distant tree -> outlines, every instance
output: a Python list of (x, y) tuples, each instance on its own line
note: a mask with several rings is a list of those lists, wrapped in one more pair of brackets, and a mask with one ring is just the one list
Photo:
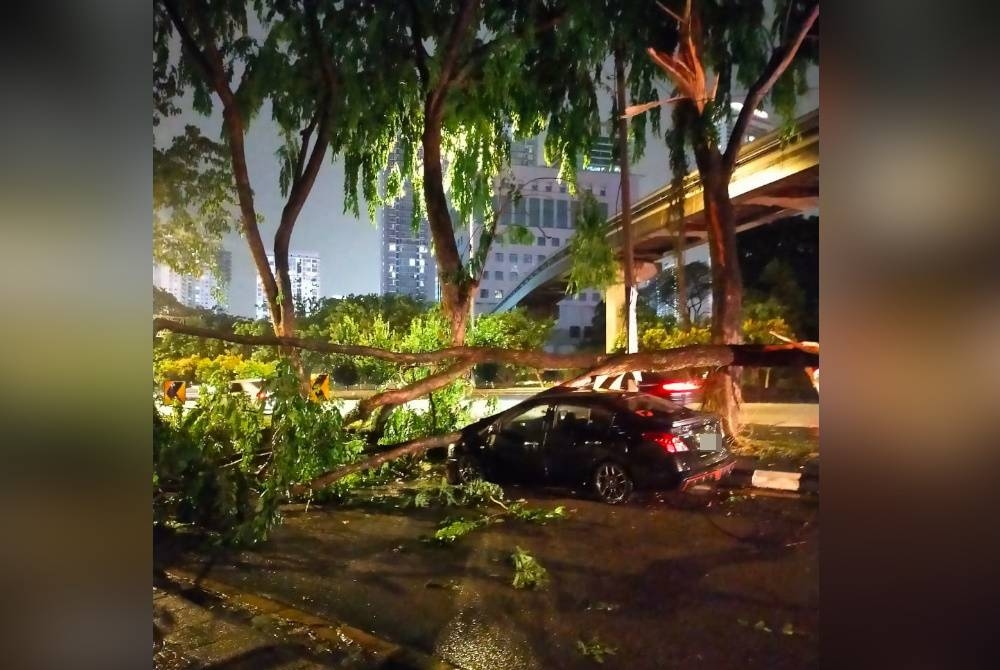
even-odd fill
[(818, 341), (819, 263), (819, 218), (796, 216), (743, 232), (739, 236), (740, 264), (746, 290), (746, 300), (761, 302), (772, 299), (783, 306), (785, 318), (796, 333), (805, 340)]
[(360, 376), (356, 366), (351, 362), (345, 362), (334, 367), (332, 374), (333, 380), (338, 384), (342, 386), (352, 386), (356, 384), (360, 381)]
[(606, 304), (603, 299), (595, 305), (589, 334), (585, 333), (581, 343), (581, 348), (590, 349), (605, 349), (606, 325)]
[(683, 315), (679, 310), (685, 307), (688, 309), (687, 324), (696, 321), (698, 316), (702, 314), (706, 303), (711, 295), (711, 269), (705, 262), (695, 261), (686, 265), (684, 271), (686, 300), (682, 303), (679, 299), (679, 274), (674, 266), (663, 270), (654, 277), (647, 286), (640, 290), (641, 297), (660, 306), (669, 304), (680, 317), (680, 323), (684, 323)]
[(353, 294), (342, 298), (327, 298), (311, 301), (305, 314), (299, 317), (299, 324), (302, 331), (311, 336), (327, 337), (334, 334), (336, 326), (347, 316), (359, 323), (373, 323), (379, 317), (395, 330), (405, 330), (413, 319), (426, 313), (431, 306), (423, 300), (404, 295), (388, 294)]
[(168, 147), (153, 147), (153, 261), (164, 264), (181, 274), (199, 277), (206, 272), (219, 275), (218, 258), (223, 236), (237, 225), (237, 207), (235, 186), (225, 144), (205, 138), (197, 127), (188, 124), (181, 135), (174, 137)]
[(555, 325), (555, 318), (538, 318), (531, 315), (522, 307), (502, 313), (484, 315), (477, 318), (474, 327), (468, 336), (468, 345), (476, 346), (530, 350), (537, 350), (542, 348), (548, 340)]

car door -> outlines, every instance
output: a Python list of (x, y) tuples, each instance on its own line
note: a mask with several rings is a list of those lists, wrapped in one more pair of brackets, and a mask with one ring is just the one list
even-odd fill
[(491, 455), (497, 474), (504, 478), (516, 481), (533, 482), (543, 479), (545, 473), (542, 447), (545, 441), (551, 410), (551, 403), (544, 402), (529, 407), (510, 416), (502, 418), (494, 427), (489, 438)]
[(545, 466), (549, 479), (557, 483), (574, 483), (588, 479), (593, 466), (606, 455), (609, 448), (608, 440), (612, 413), (600, 404), (582, 403), (560, 403), (554, 409), (552, 423), (545, 445)]

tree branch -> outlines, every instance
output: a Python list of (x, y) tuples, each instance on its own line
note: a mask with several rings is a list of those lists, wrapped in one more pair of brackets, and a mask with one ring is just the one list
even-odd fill
[(215, 92), (223, 106), (223, 125), (228, 139), (230, 156), (241, 213), (241, 224), (256, 267), (272, 310), (272, 320), (277, 324), (280, 320), (280, 311), (275, 311), (278, 293), (277, 283), (271, 270), (260, 234), (246, 160), (244, 144), (244, 122), (233, 93), (226, 79), (224, 63), (215, 43), (215, 38), (205, 15), (203, 5), (194, 1), (188, 3), (191, 11), (194, 15), (205, 46), (202, 52), (183, 18), (177, 0), (163, 0), (172, 22), (180, 35), (187, 51), (202, 71), (208, 84)]
[(430, 108), (437, 114), (440, 110), (451, 82), (458, 59), (458, 55), (462, 41), (466, 38), (471, 26), (475, 14), (474, 10), (477, 4), (475, 0), (463, 0), (448, 39), (448, 43), (445, 49), (440, 69), (439, 80), (430, 98)]
[(345, 419), (346, 424), (366, 420), (376, 408), (388, 405), (401, 405), (440, 389), (460, 378), (475, 365), (475, 361), (463, 358), (450, 366), (434, 374), (428, 376), (406, 386), (396, 389), (390, 389), (361, 400), (353, 411)]
[(300, 495), (326, 487), (348, 475), (361, 471), (377, 467), (387, 462), (406, 456), (412, 456), (421, 454), (433, 448), (446, 446), (460, 438), (461, 434), (457, 431), (443, 435), (431, 436), (409, 441), (380, 450), (375, 454), (351, 464), (345, 465), (322, 475), (307, 483), (291, 487), (291, 494)]
[[(474, 71), (484, 63), (487, 57), (499, 47), (524, 38), (524, 30), (517, 33), (508, 33), (480, 45), (471, 51), (468, 57), (451, 82), (451, 87), (459, 87), (465, 84)], [(565, 12), (559, 12), (534, 26), (531, 32), (535, 37), (553, 28), (565, 18)]]
[(325, 83), (326, 83), (328, 95), (332, 97), (338, 88), (339, 79), (333, 68), (322, 39), (322, 34), (316, 10), (316, 0), (305, 0), (304, 6), (310, 37), (317, 52), (318, 58)]
[[(816, 364), (808, 367), (813, 370), (818, 368), (818, 355), (805, 351), (797, 343), (793, 345), (708, 345), (641, 354), (621, 355), (560, 387), (567, 388), (586, 383), (592, 377), (599, 374), (618, 374), (636, 369), (654, 369), (667, 370), (689, 365), (700, 367), (716, 363), (747, 366), (760, 365), (786, 365), (798, 367), (809, 359)], [(323, 488), (350, 474), (380, 466), (384, 463), (405, 456), (416, 456), (434, 448), (443, 447), (455, 442), (462, 436), (459, 431), (444, 435), (424, 437), (399, 444), (379, 447), (357, 462), (339, 467), (291, 490), (294, 495), (300, 495)]]
[(790, 367), (818, 366), (819, 356), (805, 351), (797, 344), (767, 345), (693, 345), (662, 351), (647, 351), (634, 354), (603, 354), (587, 353), (555, 354), (547, 352), (484, 347), (456, 346), (428, 352), (407, 353), (357, 345), (333, 344), (325, 341), (272, 335), (242, 335), (189, 325), (175, 320), (160, 317), (153, 320), (154, 334), (162, 330), (253, 346), (291, 347), (329, 354), (375, 358), (402, 364), (434, 364), (461, 359), (470, 364), (493, 362), (538, 369), (576, 369), (589, 370), (591, 374), (614, 374), (630, 370), (677, 370), (689, 367), (714, 367), (723, 365)]
[(211, 83), (215, 81), (217, 74), (207, 56), (199, 47), (182, 16), (176, 0), (161, 0), (171, 20), (180, 37), (184, 49), (202, 72), (206, 81)]
[(803, 22), (798, 33), (791, 40), (775, 51), (761, 75), (749, 89), (729, 139), (724, 156), (724, 167), (729, 175), (733, 170), (745, 132), (755, 109), (792, 62), (807, 34), (819, 16), (819, 3), (817, 2), (810, 13)]
[(428, 54), (423, 44), (423, 33), (419, 11), (416, 0), (409, 0), (408, 4), (411, 14), (411, 31), (416, 65), (421, 84), (421, 88), (425, 93), (429, 86), (429, 73), (427, 65)]
[(301, 146), (296, 159), (295, 170), (293, 176), (293, 184), (298, 182), (302, 176), (311, 136), (315, 129), (318, 122), (318, 118), (319, 110), (317, 110), (307, 127), (301, 131)]

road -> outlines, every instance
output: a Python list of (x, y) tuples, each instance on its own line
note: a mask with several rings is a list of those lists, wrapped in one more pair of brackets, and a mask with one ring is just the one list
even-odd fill
[[(774, 426), (818, 428), (819, 424), (819, 403), (745, 403), (742, 408), (745, 423)], [(501, 412), (536, 393), (539, 389), (498, 389), (496, 390), (480, 390), (474, 393), (471, 410), (475, 419), (489, 415), (491, 406), (495, 407), (494, 412)], [(349, 412), (357, 403), (359, 398), (371, 393), (350, 392), (335, 400), (343, 413)], [(411, 401), (407, 406), (422, 411), (428, 411), (428, 403), (426, 399)], [(185, 406), (192, 407), (196, 404), (190, 399)]]
[[(525, 497), (532, 506), (566, 505), (568, 517), (540, 526), (512, 520), (477, 531), (444, 548), (420, 540), (433, 532), (442, 518), (460, 512), (454, 508), (402, 509), (393, 501), (291, 511), (267, 544), (218, 559), (208, 574), (214, 579), (288, 603), (322, 617), (336, 618), (392, 641), (438, 656), (470, 670), (596, 667), (577, 649), (577, 641), (596, 639), (616, 652), (605, 660), (604, 667), (640, 670), (685, 667), (744, 670), (818, 667), (818, 504), (808, 499), (751, 497), (720, 492), (700, 495), (651, 496), (619, 508), (563, 494), (549, 494), (507, 488), (508, 498)], [(512, 589), (509, 555), (518, 545), (536, 557), (550, 574), (550, 586), (538, 592)], [(189, 556), (186, 567), (197, 570), (199, 562)]]

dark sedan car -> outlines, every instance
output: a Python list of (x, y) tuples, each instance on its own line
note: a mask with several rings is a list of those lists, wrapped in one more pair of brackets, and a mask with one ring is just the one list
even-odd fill
[(590, 487), (599, 499), (612, 504), (624, 503), (635, 488), (686, 488), (698, 482), (718, 479), (731, 470), (735, 459), (728, 450), (718, 417), (695, 411), (646, 393), (584, 390), (542, 394), (521, 403), (504, 412), (468, 426), (458, 441), (448, 447), (448, 478), (453, 485), (481, 477), (492, 480)]

